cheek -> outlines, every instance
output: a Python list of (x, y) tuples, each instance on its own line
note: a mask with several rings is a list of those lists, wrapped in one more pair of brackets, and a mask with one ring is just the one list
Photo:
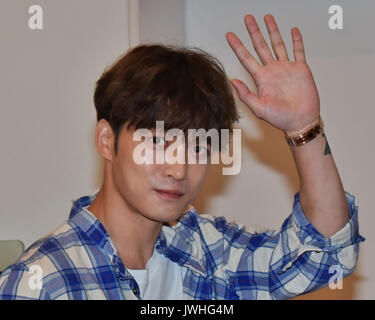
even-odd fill
[(137, 193), (139, 189), (141, 189), (144, 182), (144, 174), (145, 176), (144, 170), (142, 170), (143, 165), (139, 165), (134, 162), (130, 154), (123, 153), (119, 154), (113, 164), (113, 178), (118, 188), (122, 189), (122, 191), (126, 191), (128, 193)]
[(208, 169), (208, 165), (190, 165), (192, 166), (189, 171), (189, 177), (190, 185), (193, 196), (196, 196), (199, 192), (204, 182), (207, 175)]
[(122, 168), (122, 173), (123, 179), (127, 181), (127, 182), (134, 191), (135, 192), (139, 192), (146, 191), (150, 186), (150, 181), (151, 181), (155, 171), (152, 165), (140, 164), (136, 164), (132, 159), (128, 159), (126, 163)]

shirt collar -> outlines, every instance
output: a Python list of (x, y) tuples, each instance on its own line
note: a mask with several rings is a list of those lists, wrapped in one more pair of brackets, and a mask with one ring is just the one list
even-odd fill
[(117, 250), (115, 248), (106, 230), (103, 225), (92, 213), (88, 211), (85, 207), (89, 206), (96, 197), (98, 189), (94, 194), (82, 197), (76, 200), (72, 200), (73, 204), (69, 217), (69, 221), (79, 227), (96, 245), (102, 249), (111, 256), (115, 255)]
[[(160, 253), (181, 266), (187, 267), (192, 269), (203, 276), (206, 276), (207, 263), (203, 249), (201, 245), (200, 232), (198, 219), (199, 215), (193, 206), (189, 205), (180, 219), (174, 226), (164, 225), (161, 230), (155, 244), (155, 249)], [(111, 256), (112, 260), (118, 260), (118, 256), (117, 251), (106, 230), (100, 221), (90, 212), (84, 208), (90, 205), (95, 198), (99, 190), (97, 190), (91, 195), (87, 195), (72, 201), (73, 205), (69, 217), (69, 221), (79, 227), (94, 243)]]

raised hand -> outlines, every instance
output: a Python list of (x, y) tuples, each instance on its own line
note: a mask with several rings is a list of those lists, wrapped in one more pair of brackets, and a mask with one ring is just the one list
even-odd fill
[(320, 112), (320, 102), (318, 92), (310, 69), (306, 63), (304, 46), (300, 31), (296, 27), (291, 30), (293, 46), (294, 61), (290, 61), (287, 51), (273, 16), (268, 14), (264, 18), (276, 59), (274, 58), (270, 49), (265, 41), (256, 21), (252, 15), (246, 15), (245, 24), (249, 33), (252, 43), (261, 63), (256, 60), (234, 33), (228, 32), (226, 36), (228, 42), (241, 63), (254, 79), (258, 90), (258, 94), (252, 93), (243, 82), (233, 78), (232, 83), (236, 89), (239, 97), (257, 117), (264, 120), (273, 126), (286, 132), (288, 135), (303, 129), (318, 119)]

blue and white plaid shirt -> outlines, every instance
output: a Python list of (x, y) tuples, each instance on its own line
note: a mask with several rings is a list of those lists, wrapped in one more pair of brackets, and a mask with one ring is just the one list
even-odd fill
[[(358, 257), (359, 243), (365, 239), (359, 235), (357, 209), (354, 196), (350, 193), (346, 193), (351, 219), (345, 226), (329, 239), (325, 239), (309, 222), (302, 211), (299, 200), (299, 192), (294, 197), (293, 211), (283, 224), (280, 231), (264, 230), (254, 227), (245, 227), (234, 222), (229, 223), (224, 217), (217, 217), (205, 214), (199, 215), (192, 206), (175, 226), (163, 226), (155, 245), (156, 250), (172, 261), (187, 268), (183, 283), (183, 299), (285, 299), (326, 286), (333, 274), (330, 266), (340, 267), (344, 277), (354, 271)], [(140, 299), (140, 292), (135, 280), (122, 263), (118, 252), (103, 226), (95, 216), (85, 209), (96, 198), (96, 194), (83, 197), (73, 202), (69, 219), (58, 228), (30, 246), (16, 263), (4, 270), (0, 277), (0, 299)], [(36, 283), (37, 270), (40, 278)]]

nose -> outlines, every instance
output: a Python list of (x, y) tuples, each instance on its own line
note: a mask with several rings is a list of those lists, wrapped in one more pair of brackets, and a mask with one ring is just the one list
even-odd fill
[(164, 172), (165, 176), (171, 177), (175, 180), (182, 180), (186, 178), (187, 172), (187, 164), (185, 163), (178, 163), (178, 162), (174, 164), (165, 164)]
[(184, 138), (180, 136), (174, 140), (174, 148), (177, 148), (171, 150), (174, 152), (166, 152), (165, 155), (164, 172), (165, 176), (173, 178), (175, 180), (182, 180), (186, 178), (187, 174), (187, 158), (185, 142)]

